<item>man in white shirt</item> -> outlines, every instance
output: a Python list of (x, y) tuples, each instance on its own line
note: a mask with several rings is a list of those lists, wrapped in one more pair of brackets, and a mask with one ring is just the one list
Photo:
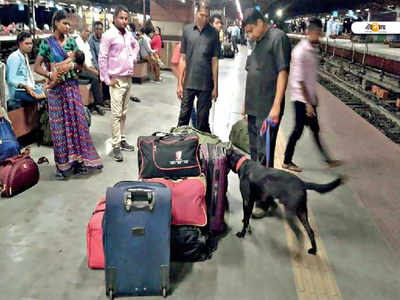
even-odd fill
[(101, 87), (99, 77), (99, 73), (95, 68), (93, 64), (93, 59), (91, 49), (89, 44), (88, 39), (91, 33), (90, 28), (86, 24), (81, 27), (80, 34), (76, 39), (77, 47), (85, 54), (85, 64), (88, 68), (90, 72), (84, 71), (79, 74), (79, 78), (85, 80), (89, 80), (91, 87), (91, 91), (95, 102), (88, 107), (91, 112), (96, 112), (100, 115), (104, 115), (103, 104), (103, 99), (101, 91)]

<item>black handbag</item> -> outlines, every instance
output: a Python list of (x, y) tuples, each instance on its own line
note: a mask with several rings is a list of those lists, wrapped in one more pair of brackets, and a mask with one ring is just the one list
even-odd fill
[(171, 260), (178, 262), (193, 262), (204, 261), (210, 258), (212, 254), (212, 250), (208, 244), (208, 237), (202, 233), (201, 229), (195, 226), (171, 226)]
[(192, 134), (180, 135), (164, 134), (160, 136), (156, 133), (151, 136), (145, 136), (139, 137), (137, 142), (138, 154), (139, 178), (167, 178), (176, 179), (188, 177), (195, 177), (200, 175), (201, 171), (201, 167), (199, 157), (199, 136)]

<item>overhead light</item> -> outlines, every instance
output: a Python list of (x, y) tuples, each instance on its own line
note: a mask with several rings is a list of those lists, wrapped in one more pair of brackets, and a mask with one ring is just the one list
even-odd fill
[(267, 12), (265, 15), (266, 20), (267, 19), (269, 18), (269, 14)]
[(369, 11), (368, 7), (366, 10), (365, 8), (365, 11)]
[(282, 9), (278, 9), (276, 13), (276, 14), (279, 18), (282, 17), (283, 12)]
[(355, 11), (357, 12), (361, 12), (361, 10), (359, 9), (357, 10)]

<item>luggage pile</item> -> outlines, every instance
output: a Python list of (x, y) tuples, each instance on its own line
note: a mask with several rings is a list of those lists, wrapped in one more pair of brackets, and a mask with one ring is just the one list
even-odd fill
[(219, 144), (220, 140), (215, 136), (197, 131), (189, 127), (172, 128), (170, 133), (155, 133), (150, 136), (139, 137), (137, 142), (139, 174), (139, 181), (120, 182), (107, 190), (106, 198), (99, 202), (89, 222), (87, 230), (87, 242), (88, 264), (90, 268), (105, 268), (106, 292), (110, 298), (122, 296), (167, 295), (169, 290), (169, 275), (170, 261), (195, 262), (208, 260), (217, 247), (217, 236), (225, 232), (224, 212), (227, 207), (227, 165), (224, 147)]

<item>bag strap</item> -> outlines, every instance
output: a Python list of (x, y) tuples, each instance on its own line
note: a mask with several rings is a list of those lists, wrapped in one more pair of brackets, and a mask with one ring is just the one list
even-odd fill
[(30, 149), (28, 148), (26, 148), (24, 152), (21, 154), (8, 158), (3, 161), (3, 165), (5, 163), (9, 163), (14, 164), (17, 160), (22, 158), (29, 157), (30, 153)]
[(278, 124), (268, 117), (264, 120), (263, 125), (260, 131), (260, 136), (263, 136), (265, 133), (266, 147), (266, 152), (265, 150), (266, 156), (266, 167), (270, 166), (269, 165), (270, 151), (270, 130), (271, 126), (275, 128)]

